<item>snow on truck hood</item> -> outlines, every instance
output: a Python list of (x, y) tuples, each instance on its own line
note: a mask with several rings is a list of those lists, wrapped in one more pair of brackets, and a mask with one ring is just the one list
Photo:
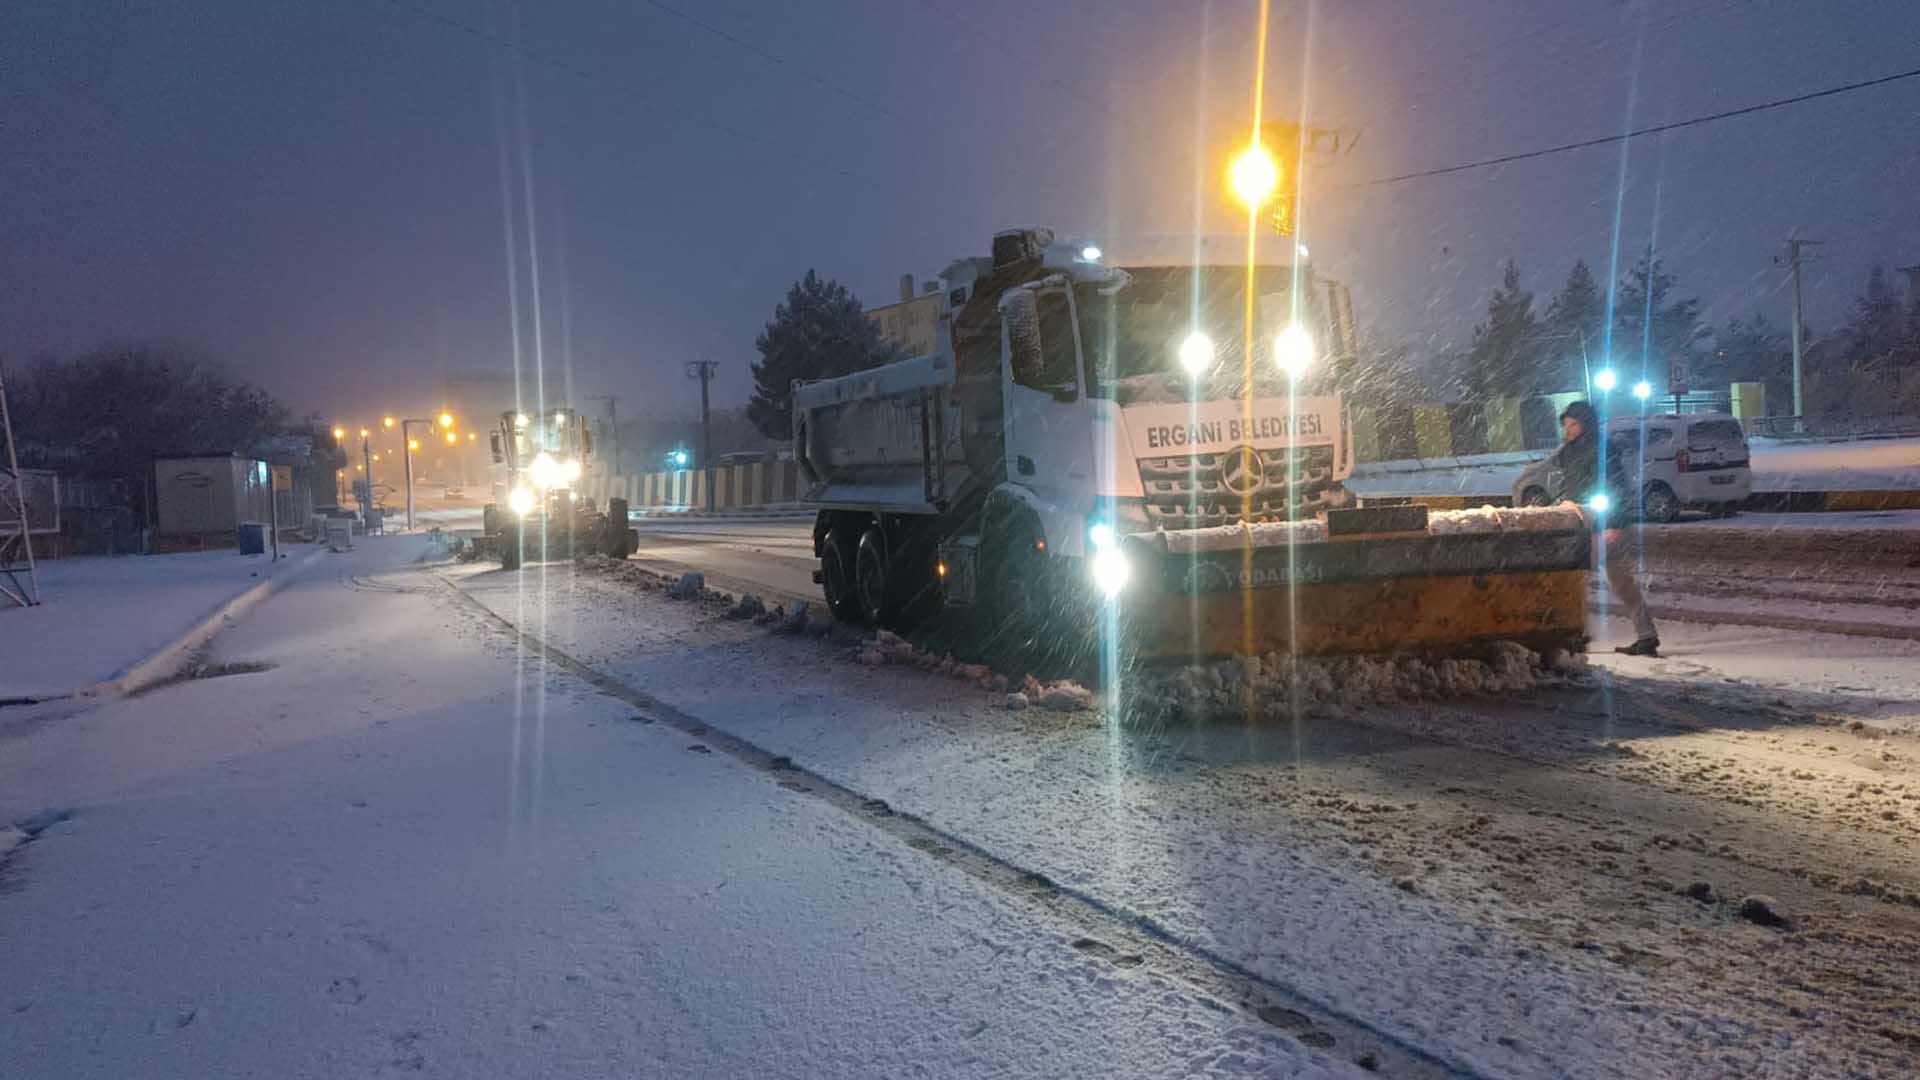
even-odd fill
[(1218, 400), (1189, 404), (1137, 404), (1119, 409), (1126, 440), (1136, 458), (1222, 453), (1243, 446), (1255, 449), (1276, 449), (1294, 445), (1324, 445), (1336, 443), (1340, 433), (1339, 398), (1329, 397), (1265, 397), (1253, 399), (1250, 409), (1239, 400)]

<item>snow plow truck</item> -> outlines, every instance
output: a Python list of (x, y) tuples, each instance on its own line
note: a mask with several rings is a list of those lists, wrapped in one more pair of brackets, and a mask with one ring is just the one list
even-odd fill
[(1343, 286), (1315, 275), (1288, 240), (1286, 260), (1250, 265), (1244, 236), (1216, 244), (1217, 263), (1195, 239), (1134, 259), (1056, 240), (1048, 229), (1017, 229), (994, 236), (990, 256), (956, 259), (918, 292), (903, 278), (901, 302), (869, 313), (908, 358), (844, 376), (793, 386), (794, 448), (814, 522), (815, 578), (836, 618), (892, 628), (971, 611), (971, 625), (1033, 645), (1117, 638), (1128, 660), (1363, 652), (1461, 652), (1494, 640), (1515, 640), (1539, 651), (1583, 648), (1590, 531), (1573, 507), (1429, 513), (1423, 506), (1359, 506), (1343, 484), (1355, 467), (1348, 406), (1325, 386), (1331, 361), (1352, 359), (1352, 312)]
[(597, 553), (623, 559), (637, 550), (638, 532), (630, 527), (628, 500), (617, 497), (608, 499), (604, 513), (578, 487), (590, 462), (593, 441), (584, 418), (565, 407), (538, 412), (506, 411), (490, 437), (492, 500), (483, 507), (482, 534), (475, 542), (478, 557), (496, 559), (506, 570), (516, 570), (525, 562)]

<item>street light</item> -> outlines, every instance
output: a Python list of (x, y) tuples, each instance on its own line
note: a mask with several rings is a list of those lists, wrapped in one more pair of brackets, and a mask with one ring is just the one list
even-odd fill
[(445, 432), (445, 441), (448, 446), (455, 446), (458, 442), (458, 434), (450, 429)]
[(451, 429), (454, 427), (455, 419), (451, 413), (443, 410), (438, 417), (438, 423), (441, 428), (446, 429)]
[(364, 440), (370, 437), (370, 429), (363, 427), (360, 430), (360, 437)]
[(1229, 169), (1229, 184), (1234, 195), (1249, 211), (1258, 210), (1271, 197), (1279, 182), (1279, 165), (1273, 157), (1260, 143), (1256, 142), (1233, 159)]
[(1635, 383), (1632, 389), (1632, 393), (1635, 398), (1643, 402), (1647, 401), (1651, 396), (1652, 392), (1652, 388), (1649, 382), (1644, 379)]
[(393, 429), (396, 425), (396, 419), (391, 416), (384, 416), (382, 422), (383, 426), (388, 429)]
[(1595, 388), (1604, 393), (1609, 393), (1614, 390), (1617, 384), (1617, 374), (1610, 368), (1605, 368), (1594, 375), (1593, 384)]
[(410, 438), (407, 441), (407, 449), (410, 451), (417, 451), (420, 447), (419, 440)]
[(336, 442), (343, 441), (346, 436), (346, 430), (339, 426), (335, 426), (332, 430), (332, 434)]

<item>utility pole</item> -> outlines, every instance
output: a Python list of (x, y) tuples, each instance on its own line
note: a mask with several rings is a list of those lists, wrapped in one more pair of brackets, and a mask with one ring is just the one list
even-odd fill
[[(22, 607), (38, 605), (41, 601), (36, 565), (32, 548), (32, 531), (24, 479), (19, 468), (3, 372), (0, 374), (0, 428), (4, 428), (7, 456), (7, 474), (11, 480), (18, 517), (19, 541), (25, 557), (29, 580), (26, 588), (20, 588), (12, 570), (2, 570), (8, 582), (0, 585), (0, 594)], [(11, 561), (11, 554), (0, 550), (0, 567)], [(4, 545), (7, 537), (0, 533), (0, 545)]]
[[(1792, 279), (1792, 372), (1793, 414), (1796, 419), (1796, 428), (1804, 415), (1803, 384), (1803, 338), (1802, 288), (1803, 247), (1818, 245), (1823, 242), (1793, 237), (1788, 240), (1789, 253), (1787, 261)], [(1776, 255), (1775, 262), (1780, 262)]]
[(687, 361), (686, 370), (688, 377), (698, 379), (701, 386), (701, 412), (703, 435), (703, 466), (705, 481), (707, 509), (713, 511), (715, 504), (713, 454), (709, 401), (709, 385), (718, 364), (711, 360)]

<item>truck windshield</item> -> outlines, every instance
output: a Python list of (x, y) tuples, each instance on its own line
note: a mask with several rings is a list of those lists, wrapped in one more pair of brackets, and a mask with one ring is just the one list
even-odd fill
[[(1127, 268), (1131, 283), (1113, 295), (1102, 295), (1097, 285), (1076, 286), (1089, 396), (1114, 398), (1122, 404), (1150, 400), (1188, 400), (1236, 393), (1244, 374), (1244, 324), (1247, 275), (1241, 267)], [(1292, 315), (1289, 304), (1294, 272), (1288, 267), (1264, 267), (1255, 272), (1256, 306), (1255, 385), (1285, 384), (1268, 362), (1266, 340)], [(1197, 330), (1212, 340), (1215, 355), (1210, 371), (1196, 379), (1181, 365), (1180, 346)], [(1296, 316), (1312, 328), (1319, 324), (1309, 311)]]

